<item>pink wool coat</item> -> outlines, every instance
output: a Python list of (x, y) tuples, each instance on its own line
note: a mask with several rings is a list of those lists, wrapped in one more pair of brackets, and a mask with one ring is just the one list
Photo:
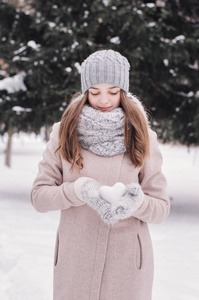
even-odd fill
[[(150, 156), (141, 168), (134, 168), (127, 154), (121, 154), (110, 157), (102, 157), (83, 149), (84, 167), (81, 171), (76, 170), (70, 171), (71, 165), (60, 156), (59, 152), (54, 154), (58, 144), (58, 133), (60, 124), (56, 123), (39, 166), (39, 171), (32, 188), (31, 199), (36, 210), (43, 212), (54, 210), (61, 210), (61, 216), (57, 234), (54, 265), (54, 300), (151, 300), (153, 276), (153, 251), (147, 223), (160, 223), (166, 219), (169, 213), (170, 206), (166, 191), (166, 180), (161, 170), (162, 160), (157, 141), (156, 134), (149, 129), (151, 149)], [(102, 184), (111, 186), (118, 182), (126, 184), (133, 182), (139, 182), (144, 193), (144, 201), (141, 207), (128, 219), (119, 221), (112, 225), (105, 224), (95, 211), (86, 204), (77, 198), (74, 189), (74, 182), (81, 176), (91, 177)]]

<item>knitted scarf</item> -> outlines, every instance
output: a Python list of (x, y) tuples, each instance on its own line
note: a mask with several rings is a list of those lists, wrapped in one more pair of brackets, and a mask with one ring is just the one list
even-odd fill
[(117, 108), (109, 112), (103, 112), (95, 109), (89, 106), (84, 106), (79, 119), (77, 126), (78, 139), (82, 147), (96, 154), (103, 156), (112, 156), (117, 154), (124, 153), (126, 150), (124, 143), (124, 117), (123, 112), (121, 108)]

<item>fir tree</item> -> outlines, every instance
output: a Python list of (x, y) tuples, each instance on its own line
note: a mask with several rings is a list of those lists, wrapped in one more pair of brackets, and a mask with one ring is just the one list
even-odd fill
[(149, 1), (132, 1), (128, 0), (122, 1), (109, 1), (107, 17), (103, 23), (104, 33), (104, 42), (109, 38), (109, 45), (123, 54), (128, 58), (132, 66), (131, 73), (131, 91), (139, 96), (145, 103), (153, 118), (152, 126), (158, 131), (160, 137), (165, 141), (175, 140), (185, 144), (197, 144), (199, 141), (197, 135), (198, 114), (196, 115), (199, 106), (198, 101), (198, 92), (199, 78), (198, 61), (199, 33), (198, 29), (199, 21), (199, 13), (197, 1), (191, 1), (190, 5), (186, 5), (183, 1)]
[[(0, 77), (13, 76), (21, 71), (25, 72), (24, 80), (27, 90), (18, 92), (12, 95), (3, 92), (0, 108), (1, 112), (8, 106), (8, 112), (14, 114), (12, 107), (17, 106), (24, 108), (23, 114), (18, 112), (12, 117), (18, 130), (26, 129), (38, 132), (41, 126), (47, 126), (59, 120), (72, 95), (80, 89), (80, 83), (79, 68), (82, 61), (92, 52), (101, 49), (115, 49), (127, 57), (131, 65), (131, 92), (139, 96), (145, 103), (153, 118), (152, 125), (164, 141), (175, 140), (185, 144), (198, 144), (199, 140), (198, 126), (199, 122), (198, 85), (199, 78), (198, 74), (199, 20), (198, 5), (196, 1), (191, 0), (188, 4), (181, 0), (151, 1), (133, 0), (103, 0), (68, 1), (54, 0), (49, 1), (39, 0), (31, 1), (31, 10), (19, 10), (3, 2), (0, 9), (1, 41), (0, 49), (3, 60), (8, 67)], [(3, 123), (7, 124), (5, 113)], [(6, 97), (11, 97), (8, 105)]]

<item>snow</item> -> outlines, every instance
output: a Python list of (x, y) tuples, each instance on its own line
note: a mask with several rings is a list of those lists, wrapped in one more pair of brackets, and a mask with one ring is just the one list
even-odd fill
[(88, 39), (86, 43), (90, 46), (92, 46), (94, 44), (90, 41)]
[(29, 61), (29, 58), (27, 57), (14, 56), (12, 59), (13, 63), (15, 61), (19, 61), (17, 60), (22, 61)]
[(25, 74), (23, 73), (19, 73), (12, 77), (7, 77), (1, 80), (0, 81), (0, 90), (7, 90), (8, 93), (12, 93), (20, 91), (20, 90), (24, 91), (28, 90), (27, 89), (25, 85), (23, 79), (24, 81)]
[(163, 62), (166, 67), (169, 65), (169, 60), (168, 59), (164, 59)]
[(195, 64), (188, 64), (188, 67), (192, 69), (197, 70), (199, 69), (198, 61), (196, 59), (194, 63)]
[(146, 26), (150, 28), (151, 27), (152, 27), (156, 26), (156, 22), (151, 22), (146, 25)]
[(154, 8), (155, 6), (155, 4), (153, 3), (148, 3), (144, 4), (145, 3), (141, 4), (141, 8), (142, 7)]
[(174, 44), (178, 42), (183, 42), (185, 40), (185, 36), (183, 35), (178, 35), (180, 36), (176, 36), (173, 40), (172, 38), (172, 41)]
[(71, 46), (71, 49), (75, 49), (79, 44), (76, 40)]
[(165, 38), (161, 37), (161, 41), (165, 43), (170, 43), (170, 40)]
[(31, 41), (28, 41), (27, 46), (31, 47), (32, 49), (37, 50), (41, 47), (40, 46), (39, 44), (35, 44), (37, 43), (33, 40), (29, 40)]
[(81, 73), (81, 66), (79, 62), (75, 62), (74, 66), (75, 66), (79, 74)]
[(65, 70), (67, 71), (65, 72), (71, 72), (72, 70), (72, 68), (71, 67), (67, 67)]
[(56, 23), (52, 22), (48, 22), (49, 27), (52, 28), (56, 27)]
[(176, 94), (186, 97), (190, 98), (188, 97), (193, 97), (194, 96), (194, 92), (192, 91), (187, 92), (189, 93), (179, 92)]
[(103, 4), (106, 6), (108, 6), (109, 2), (109, 0), (103, 0)]
[(26, 46), (22, 46), (22, 47), (15, 51), (14, 52), (15, 56), (16, 55), (24, 51), (25, 49), (26, 51)]
[(114, 36), (116, 37), (112, 37), (110, 40), (111, 43), (116, 44), (120, 44), (121, 42), (120, 38), (118, 37), (120, 36)]
[(156, 0), (156, 6), (159, 7), (165, 7), (165, 1), (163, 0)]
[(177, 75), (177, 73), (172, 69), (169, 70), (169, 72), (173, 75), (171, 76), (176, 77)]
[[(7, 137), (0, 138), (0, 259), (0, 299), (5, 300), (47, 300), (52, 299), (53, 266), (55, 237), (59, 219), (59, 212), (49, 212), (45, 214), (36, 212), (31, 204), (29, 195), (33, 181), (37, 172), (37, 165), (41, 158), (45, 145), (40, 136), (21, 134), (14, 136), (13, 145), (12, 168), (7, 168), (4, 164), (5, 155), (4, 151), (6, 146)], [(171, 214), (164, 223), (149, 225), (154, 249), (155, 269), (153, 300), (199, 300), (199, 287), (198, 283), (199, 275), (199, 201), (199, 147), (187, 149), (185, 146), (160, 145), (164, 160), (163, 169), (168, 181), (168, 193), (171, 199)]]
[(84, 17), (82, 18), (87, 18), (89, 16), (89, 12), (90, 11), (86, 10), (84, 12)]
[(22, 112), (30, 112), (33, 110), (30, 108), (26, 108), (19, 106), (15, 106), (11, 109), (16, 112), (18, 113), (16, 114), (20, 114)]

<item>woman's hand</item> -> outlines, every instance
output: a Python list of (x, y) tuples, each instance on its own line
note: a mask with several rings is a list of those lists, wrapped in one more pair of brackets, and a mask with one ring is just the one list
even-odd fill
[(75, 192), (78, 198), (86, 203), (95, 210), (106, 223), (112, 224), (120, 220), (126, 219), (132, 216), (133, 212), (135, 212), (142, 204), (144, 199), (144, 195), (140, 186), (138, 183), (132, 183), (126, 186), (120, 182), (116, 183), (113, 187), (107, 186), (103, 186), (95, 180), (91, 178), (85, 177), (81, 177), (77, 179), (74, 185)]
[(111, 203), (101, 197), (99, 190), (101, 186), (97, 181), (91, 178), (85, 177), (81, 177), (75, 181), (74, 186), (75, 192), (77, 197), (81, 200), (85, 202), (97, 212), (103, 220), (105, 222), (109, 224), (112, 224), (116, 222), (116, 221), (113, 217), (111, 210)]
[(112, 202), (111, 209), (111, 211), (115, 219), (121, 220), (126, 219), (132, 216), (134, 212), (138, 210), (138, 209), (142, 204), (144, 199), (144, 195), (142, 191), (141, 186), (137, 183), (132, 183), (129, 185), (127, 185), (124, 193), (120, 199), (116, 201)]

